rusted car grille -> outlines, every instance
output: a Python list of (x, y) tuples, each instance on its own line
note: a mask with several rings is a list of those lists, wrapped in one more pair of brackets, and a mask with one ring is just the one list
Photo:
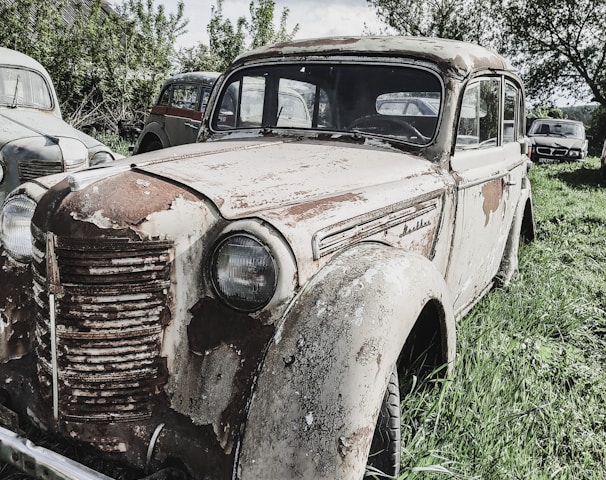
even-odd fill
[[(60, 419), (78, 421), (129, 421), (151, 416), (152, 399), (166, 380), (165, 359), (160, 356), (162, 328), (168, 311), (168, 297), (172, 244), (164, 241), (132, 241), (120, 239), (96, 239), (90, 242), (59, 239), (46, 243), (33, 229), (36, 239), (36, 261), (34, 267), (34, 293), (37, 301), (36, 346), (39, 376), (43, 395), (54, 402), (55, 413)], [(51, 244), (46, 251), (45, 243)]]
[(32, 160), (20, 161), (18, 165), (19, 176), (21, 183), (38, 177), (63, 172), (63, 166), (61, 162), (47, 162)]

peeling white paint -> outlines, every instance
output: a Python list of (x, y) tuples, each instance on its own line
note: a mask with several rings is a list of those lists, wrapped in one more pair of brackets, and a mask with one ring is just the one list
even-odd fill
[(314, 420), (313, 414), (314, 413), (310, 412), (305, 416), (305, 420), (308, 426), (310, 426), (312, 425)]

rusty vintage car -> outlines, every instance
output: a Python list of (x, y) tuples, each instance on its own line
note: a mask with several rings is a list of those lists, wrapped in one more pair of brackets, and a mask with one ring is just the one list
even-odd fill
[[(217, 82), (204, 117), (198, 143), (141, 154), (104, 167), (32, 181), (13, 191), (2, 206), (1, 236), (6, 252), (1, 258), (0, 384), (15, 425), (0, 430), (0, 457), (39, 478), (100, 478), (83, 467), (60, 457), (30, 445), (16, 429), (26, 419), (45, 431), (92, 447), (104, 455), (152, 473), (177, 466), (193, 479), (361, 479), (370, 465), (394, 476), (400, 467), (400, 391), (413, 371), (450, 370), (455, 356), (455, 322), (495, 285), (505, 285), (516, 271), (519, 241), (535, 235), (526, 141), (523, 85), (505, 59), (478, 46), (447, 40), (398, 37), (362, 37), (294, 41), (257, 49), (238, 58)], [(390, 102), (427, 104), (426, 113), (380, 107)], [(305, 109), (286, 99), (304, 99)]]

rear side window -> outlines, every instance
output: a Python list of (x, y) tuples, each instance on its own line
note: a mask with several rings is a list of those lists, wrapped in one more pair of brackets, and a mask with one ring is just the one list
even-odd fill
[(496, 146), (498, 141), (499, 117), (500, 78), (488, 78), (471, 84), (467, 87), (463, 99), (457, 135), (457, 147), (470, 148), (480, 148)]
[(173, 88), (171, 106), (184, 109), (193, 110), (197, 110), (199, 102), (199, 88), (197, 85), (183, 84), (175, 84)]

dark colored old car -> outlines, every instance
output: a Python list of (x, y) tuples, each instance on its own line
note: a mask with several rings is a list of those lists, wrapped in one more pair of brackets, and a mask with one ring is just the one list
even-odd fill
[(109, 148), (93, 138), (75, 129), (62, 120), (59, 103), (50, 76), (40, 63), (28, 56), (16, 51), (0, 47), (0, 202), (4, 200), (7, 193), (23, 182), (37, 177), (60, 172), (70, 172), (113, 160), (117, 157)]
[(588, 144), (583, 123), (578, 121), (558, 119), (536, 119), (529, 128), (528, 135), (532, 147), (531, 159), (539, 163), (546, 163), (564, 161), (575, 161), (582, 160), (587, 157)]
[(191, 72), (175, 75), (165, 81), (157, 100), (146, 120), (144, 128), (137, 140), (133, 150), (134, 154), (195, 142), (200, 128), (202, 116), (206, 107), (212, 86), (220, 74), (215, 72)]
[[(507, 284), (517, 270), (519, 241), (534, 235), (531, 187), (529, 182), (523, 85), (505, 59), (479, 46), (446, 40), (402, 37), (343, 37), (280, 43), (239, 56), (213, 88), (197, 143), (141, 154), (109, 166), (30, 182), (10, 193), (0, 214), (0, 235), (5, 247), (0, 267), (0, 377), (11, 418), (31, 422), (52, 434), (94, 448), (96, 452), (152, 473), (177, 466), (193, 479), (362, 479), (369, 465), (396, 477), (400, 466), (400, 390), (413, 378), (438, 370), (444, 375), (452, 368), (456, 350), (456, 324), (492, 287)], [(40, 478), (83, 479), (101, 478), (81, 465), (31, 445), (7, 421), (0, 431), (0, 458)], [(387, 102), (427, 107), (424, 113), (382, 106)], [(70, 474), (59, 471), (69, 462)]]

